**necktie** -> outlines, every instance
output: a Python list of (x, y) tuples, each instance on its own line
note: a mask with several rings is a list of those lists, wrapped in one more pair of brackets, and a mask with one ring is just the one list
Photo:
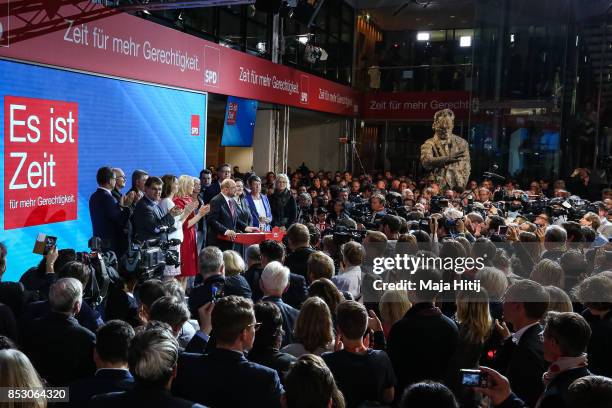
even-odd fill
[(235, 219), (235, 203), (233, 199), (229, 199), (228, 202), (230, 208), (231, 216), (232, 214), (232, 219)]

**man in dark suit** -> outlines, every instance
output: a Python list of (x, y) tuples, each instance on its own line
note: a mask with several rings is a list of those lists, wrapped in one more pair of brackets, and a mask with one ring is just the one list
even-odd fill
[(70, 385), (70, 407), (81, 407), (86, 406), (90, 399), (95, 395), (128, 390), (133, 388), (134, 380), (128, 369), (128, 350), (130, 343), (134, 336), (134, 330), (128, 323), (120, 320), (112, 320), (103, 325), (96, 333), (96, 343), (94, 351), (94, 359), (97, 369), (94, 377), (77, 380)]
[(278, 408), (283, 390), (278, 374), (275, 370), (248, 361), (243, 353), (252, 348), (258, 324), (255, 318), (252, 301), (238, 296), (229, 296), (221, 299), (216, 303), (212, 312), (212, 329), (216, 336), (217, 348), (207, 355), (202, 355), (183, 353), (179, 360), (177, 376), (173, 386), (173, 394), (191, 400), (217, 408), (240, 408), (255, 407)]
[(286, 234), (288, 246), (290, 251), (289, 255), (285, 258), (285, 265), (289, 268), (291, 272), (302, 276), (306, 279), (307, 271), (307, 262), (309, 257), (315, 250), (310, 247), (310, 234), (308, 228), (303, 224), (296, 223), (290, 226)]
[(230, 179), (231, 175), (231, 168), (229, 164), (221, 164), (217, 169), (217, 180), (211, 183), (206, 189), (204, 196), (204, 203), (209, 204), (214, 197), (221, 193), (221, 185), (224, 180)]
[(173, 207), (168, 213), (164, 214), (162, 209), (158, 205), (161, 195), (163, 183), (161, 179), (157, 177), (149, 177), (145, 183), (145, 194), (137, 203), (132, 219), (134, 239), (141, 242), (151, 239), (159, 238), (164, 227), (169, 228), (173, 227), (175, 222), (174, 217), (180, 215), (182, 211), (178, 206)]
[(116, 177), (113, 171), (110, 167), (101, 167), (97, 172), (96, 178), (98, 185), (98, 189), (90, 196), (89, 205), (90, 216), (92, 224), (93, 236), (109, 241), (110, 247), (116, 254), (119, 258), (127, 249), (127, 242), (124, 230), (126, 223), (131, 215), (130, 206), (136, 197), (136, 193), (129, 193), (119, 201), (116, 200), (112, 192), (115, 188), (116, 184)]
[[(262, 271), (269, 262), (276, 261), (283, 263), (285, 256), (285, 250), (283, 245), (279, 242), (271, 240), (266, 240), (259, 244), (261, 263), (259, 269), (255, 264), (245, 276), (251, 286), (252, 292), (252, 298), (255, 303), (262, 298), (263, 294), (259, 283)], [(299, 309), (308, 296), (308, 290), (305, 278), (302, 276), (294, 273), (290, 273), (289, 278), (289, 286), (282, 295), (283, 302), (297, 309)]]
[(39, 373), (51, 386), (63, 386), (77, 379), (94, 375), (95, 365), (93, 359), (95, 336), (91, 331), (79, 325), (74, 316), (81, 309), (83, 289), (82, 284), (75, 278), (63, 278), (56, 281), (51, 287), (49, 293), (49, 301), (51, 305), (51, 312), (42, 318), (36, 319), (26, 328), (22, 336), (24, 349)]
[[(200, 188), (201, 188), (198, 199), (201, 205), (205, 203), (206, 192), (211, 185), (212, 181), (212, 175), (210, 169), (203, 169), (200, 173)], [(206, 222), (204, 217), (197, 223), (198, 243), (198, 248), (203, 248), (206, 243), (207, 227)]]
[(540, 322), (547, 310), (549, 301), (548, 293), (539, 283), (527, 279), (519, 281), (509, 288), (504, 297), (503, 310), (504, 322), (511, 323), (515, 332), (511, 336), (505, 327), (505, 323), (502, 323), (505, 340), (492, 363), (492, 367), (507, 377), (515, 393), (530, 406), (534, 407), (544, 388), (541, 379), (548, 366), (543, 354), (542, 327)]
[(136, 385), (132, 390), (117, 392), (94, 396), (88, 406), (95, 408), (104, 408), (108, 407), (119, 408), (148, 407), (181, 408), (205, 408), (201, 405), (173, 396), (169, 392), (176, 374), (179, 351), (178, 343), (167, 324), (155, 322), (157, 323), (138, 333), (133, 339), (129, 348), (128, 357), (129, 368), (134, 377)]
[(281, 346), (287, 345), (293, 342), (293, 330), (299, 314), (298, 310), (283, 302), (281, 296), (286, 290), (289, 284), (289, 269), (278, 262), (274, 261), (267, 264), (263, 271), (259, 280), (263, 295), (262, 301), (269, 301), (275, 304), (280, 310), (283, 321), (282, 327), (284, 332), (283, 338)]
[(441, 310), (433, 305), (438, 291), (419, 288), (419, 282), (440, 282), (441, 276), (437, 270), (418, 269), (410, 278), (410, 282), (415, 282), (416, 290), (407, 292), (413, 305), (403, 318), (393, 325), (389, 334), (387, 351), (397, 377), (396, 398), (402, 396), (405, 387), (413, 383), (425, 380), (440, 381), (446, 379), (450, 360), (454, 353), (458, 343), (458, 330), (456, 324), (450, 319), (442, 314)]
[[(210, 203), (211, 210), (207, 218), (208, 226), (208, 245), (212, 245), (216, 246), (222, 250), (229, 250), (234, 248), (233, 242), (238, 232), (251, 232), (256, 229), (247, 225), (244, 222), (239, 216), (239, 212), (238, 205), (234, 199), (236, 188), (235, 182), (231, 179), (227, 179), (222, 182), (221, 189), (221, 193), (215, 196)], [(226, 235), (231, 241), (220, 240), (217, 235)]]

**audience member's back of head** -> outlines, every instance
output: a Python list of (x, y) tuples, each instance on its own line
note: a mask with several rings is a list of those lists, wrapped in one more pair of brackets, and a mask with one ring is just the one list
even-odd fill
[(350, 241), (342, 245), (341, 249), (341, 253), (346, 266), (360, 266), (363, 262), (365, 255), (365, 251), (363, 247), (360, 243), (354, 241)]
[(144, 306), (148, 309), (150, 309), (153, 303), (158, 299), (166, 295), (162, 281), (157, 279), (151, 279), (143, 282), (139, 284), (135, 287), (134, 294), (135, 297), (139, 303), (139, 304)]
[(121, 320), (112, 320), (107, 322), (99, 328), (96, 333), (96, 342), (95, 351), (97, 358), (103, 362), (112, 363), (127, 363), (128, 359), (128, 352), (130, 344), (135, 335), (134, 329), (126, 322)]
[(157, 322), (140, 331), (133, 338), (128, 351), (128, 363), (130, 371), (138, 385), (147, 388), (155, 388), (159, 389), (165, 387), (171, 379), (178, 360), (179, 350), (178, 343), (176, 339), (173, 335), (169, 325)]
[(612, 399), (612, 379), (602, 376), (596, 376), (592, 375), (577, 379), (569, 386), (567, 396), (569, 404), (569, 408), (610, 408)]
[(308, 289), (308, 296), (311, 297), (315, 296), (321, 298), (328, 306), (333, 315), (335, 312), (337, 306), (344, 298), (341, 292), (337, 288), (331, 280), (325, 278), (321, 278), (316, 280), (311, 283)]
[(266, 294), (280, 296), (288, 285), (290, 273), (289, 269), (276, 260), (272, 262), (268, 263), (262, 272), (261, 279), (262, 288)]
[[(5, 349), (0, 351), (0, 387), (15, 388), (24, 388), (29, 389), (43, 387), (42, 382), (37, 372), (26, 355), (20, 351), (15, 349)], [(27, 407), (46, 407), (46, 403), (41, 400), (36, 401)], [(15, 406), (27, 406), (17, 404)]]
[(283, 245), (279, 242), (272, 240), (265, 240), (259, 244), (260, 253), (262, 258), (266, 258), (267, 262), (277, 261), (282, 263), (285, 255), (285, 250)]
[(549, 259), (542, 259), (534, 266), (530, 275), (530, 279), (539, 283), (544, 286), (552, 285), (561, 288), (565, 288), (565, 278), (563, 268), (556, 262)]
[(223, 251), (223, 256), (226, 276), (232, 276), (237, 275), (242, 273), (246, 270), (246, 266), (244, 261), (238, 252), (231, 250)]
[(330, 279), (334, 276), (335, 270), (333, 259), (328, 255), (321, 251), (317, 251), (309, 255), (307, 263), (307, 277), (312, 281), (322, 278)]
[(211, 316), (212, 327), (216, 337), (218, 344), (233, 344), (241, 333), (252, 321), (254, 317), (253, 308), (253, 304), (251, 300), (239, 296), (231, 295), (221, 299), (216, 303)]
[(414, 282), (415, 290), (408, 291), (409, 300), (414, 304), (424, 302), (433, 302), (439, 293), (439, 291), (430, 286), (431, 290), (420, 284), (423, 282), (438, 282), (441, 280), (442, 276), (438, 270), (425, 268), (419, 268), (410, 276), (409, 281)]
[(149, 313), (150, 320), (160, 321), (170, 325), (175, 335), (177, 335), (183, 325), (189, 318), (190, 313), (186, 304), (180, 300), (172, 296), (163, 296), (155, 301), (151, 306)]
[(498, 301), (502, 298), (508, 287), (508, 280), (502, 270), (492, 267), (483, 267), (476, 272), (476, 279), (480, 281), (481, 285), (488, 293), (490, 301)]
[(283, 333), (282, 325), (283, 321), (280, 309), (274, 303), (267, 301), (255, 303), (254, 308), (256, 321), (261, 324), (259, 329), (256, 334), (253, 349), (279, 348)]
[(458, 408), (459, 406), (451, 390), (441, 383), (427, 381), (425, 382), (415, 383), (406, 388), (399, 408)]
[(552, 225), (547, 227), (544, 238), (544, 244), (546, 249), (554, 249), (558, 248), (563, 247), (567, 240), (567, 231), (560, 226), (556, 225)]
[(292, 366), (285, 379), (285, 393), (283, 397), (286, 403), (286, 408), (322, 408), (330, 406), (330, 401), (332, 401), (332, 406), (336, 408), (344, 408), (345, 404), (342, 394), (337, 387), (331, 372), (322, 359), (315, 355), (307, 354), (300, 357)]
[(591, 336), (591, 328), (584, 318), (579, 314), (572, 312), (551, 312), (546, 314), (546, 324), (544, 332), (544, 337), (554, 339), (563, 357), (577, 357), (585, 353)]
[(74, 278), (80, 281), (83, 287), (85, 287), (89, 281), (91, 273), (91, 269), (87, 266), (80, 262), (76, 261), (71, 261), (67, 263), (58, 271), (57, 276), (59, 278)]
[(169, 279), (163, 283), (163, 289), (166, 296), (172, 296), (178, 299), (183, 302), (187, 301), (186, 300), (186, 295), (184, 290), (181, 284), (178, 280), (174, 279)]
[(200, 251), (198, 259), (199, 259), (199, 273), (205, 278), (209, 276), (214, 275), (220, 273), (221, 268), (224, 264), (223, 254), (221, 250), (214, 246), (208, 246)]
[(600, 274), (589, 277), (580, 283), (574, 290), (574, 294), (578, 300), (593, 312), (606, 312), (612, 309), (612, 278), (601, 273)]
[(523, 303), (525, 314), (526, 317), (532, 319), (541, 319), (548, 309), (549, 297), (547, 292), (542, 285), (532, 280), (524, 279), (525, 280), (520, 280), (506, 290), (505, 301), (508, 301), (518, 303)]
[(492, 266), (493, 259), (495, 258), (497, 249), (494, 243), (490, 240), (486, 238), (482, 237), (477, 239), (473, 246), (473, 251), (472, 251), (474, 259), (482, 258), (482, 262), (487, 266)]
[(336, 309), (336, 323), (343, 336), (351, 340), (357, 340), (362, 338), (366, 331), (368, 322), (368, 313), (363, 305), (355, 301), (349, 300), (340, 303)]
[(261, 256), (259, 244), (255, 244), (250, 246), (249, 246), (246, 251), (246, 260), (248, 264), (257, 264), (261, 262)]
[(83, 288), (81, 282), (74, 278), (61, 278), (51, 285), (49, 292), (49, 302), (52, 310), (61, 313), (69, 313), (76, 312), (75, 307), (76, 303), (82, 303)]
[(303, 224), (298, 223), (294, 223), (288, 228), (286, 236), (288, 241), (290, 245), (296, 248), (305, 247), (309, 246), (310, 240), (310, 235), (307, 227)]

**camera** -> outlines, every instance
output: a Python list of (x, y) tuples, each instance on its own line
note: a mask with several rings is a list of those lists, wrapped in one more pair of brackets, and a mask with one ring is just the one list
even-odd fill
[(431, 214), (438, 213), (442, 213), (444, 209), (448, 207), (449, 203), (448, 204), (448, 199), (442, 196), (432, 196), (430, 200), (430, 212)]
[(488, 388), (488, 379), (487, 374), (476, 369), (461, 369), (461, 381), (462, 385), (469, 387), (473, 387)]
[(155, 278), (162, 278), (164, 270), (166, 266), (180, 266), (179, 251), (170, 248), (180, 245), (181, 241), (177, 239), (150, 239), (141, 244), (131, 243), (127, 253), (121, 258), (121, 264), (123, 272), (130, 276), (136, 276), (138, 280), (143, 281)]
[(352, 240), (361, 243), (363, 240), (367, 232), (366, 230), (350, 229), (346, 227), (341, 225), (337, 225), (333, 230), (333, 240), (336, 245), (340, 246)]
[(110, 250), (110, 242), (97, 237), (92, 237), (88, 242), (89, 252), (76, 252), (76, 260), (86, 266), (90, 271), (90, 278), (87, 284), (83, 289), (83, 298), (88, 304), (94, 308), (101, 303), (108, 293), (110, 286), (121, 281), (118, 271), (118, 263), (117, 258), (114, 252)]

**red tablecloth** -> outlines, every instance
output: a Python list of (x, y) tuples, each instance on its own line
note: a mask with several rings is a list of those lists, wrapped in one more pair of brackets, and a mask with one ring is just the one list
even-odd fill
[[(238, 244), (249, 245), (258, 244), (265, 240), (283, 241), (282, 240), (285, 234), (286, 233), (278, 229), (268, 232), (239, 233), (238, 232), (236, 238), (233, 242)], [(218, 235), (219, 240), (232, 241), (229, 237), (225, 235)]]

